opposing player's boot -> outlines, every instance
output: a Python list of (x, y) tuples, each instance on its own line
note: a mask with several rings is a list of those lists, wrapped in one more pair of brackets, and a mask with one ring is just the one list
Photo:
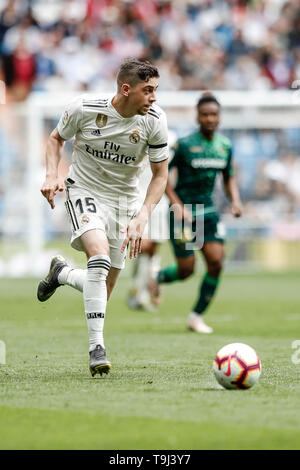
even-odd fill
[(144, 291), (138, 293), (137, 289), (133, 288), (129, 290), (129, 292), (126, 299), (127, 304), (131, 309), (136, 310), (141, 310), (149, 312), (153, 312), (155, 311), (155, 307), (151, 304), (150, 300), (150, 296), (148, 290), (142, 290)]
[(68, 265), (65, 260), (62, 256), (59, 255), (52, 258), (49, 271), (47, 275), (44, 279), (39, 282), (37, 292), (37, 297), (39, 301), (43, 302), (49, 299), (54, 293), (59, 286), (61, 286), (58, 281), (58, 276), (61, 271), (64, 267)]
[(103, 373), (108, 374), (109, 371), (111, 367), (111, 365), (106, 356), (106, 351), (99, 343), (94, 350), (90, 351), (90, 371), (93, 378), (96, 373), (98, 373), (102, 376)]
[(194, 331), (198, 333), (202, 333), (209, 334), (213, 332), (213, 329), (204, 322), (202, 315), (196, 314), (198, 313), (191, 312), (188, 317), (187, 326), (188, 329)]

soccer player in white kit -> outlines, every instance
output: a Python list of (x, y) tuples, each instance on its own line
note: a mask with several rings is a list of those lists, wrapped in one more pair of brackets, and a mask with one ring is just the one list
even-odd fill
[[(68, 105), (57, 126), (52, 132), (48, 140), (46, 154), (46, 177), (41, 190), (53, 210), (55, 193), (66, 189), (66, 207), (72, 230), (71, 245), (76, 249), (85, 252), (88, 261), (86, 270), (71, 268), (61, 256), (52, 259), (48, 274), (38, 285), (37, 296), (40, 301), (46, 301), (60, 285), (68, 285), (82, 291), (89, 336), (90, 371), (93, 377), (96, 373), (108, 373), (111, 365), (106, 356), (103, 334), (106, 305), (119, 274), (124, 265), (128, 244), (130, 258), (136, 258), (141, 249), (142, 234), (152, 211), (163, 195), (168, 177), (167, 124), (165, 114), (155, 103), (159, 74), (157, 68), (148, 62), (129, 59), (121, 65), (117, 78), (117, 93), (112, 98), (102, 94), (92, 97), (80, 96)], [(146, 158), (150, 160), (152, 176), (143, 205), (136, 214), (138, 202), (138, 176)], [(65, 141), (74, 137), (72, 161), (65, 183), (60, 179), (58, 169), (62, 149)]]

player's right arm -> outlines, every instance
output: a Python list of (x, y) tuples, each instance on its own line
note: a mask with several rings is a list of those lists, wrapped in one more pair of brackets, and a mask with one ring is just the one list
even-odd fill
[(179, 220), (185, 220), (188, 222), (192, 222), (193, 218), (191, 214), (178, 196), (173, 186), (170, 176), (169, 175), (165, 191), (166, 194), (169, 199), (171, 205), (174, 212), (175, 217)]
[(51, 133), (47, 143), (46, 152), (46, 177), (43, 185), (41, 191), (44, 196), (48, 201), (53, 210), (55, 206), (54, 201), (54, 197), (57, 191), (64, 191), (64, 184), (61, 178), (59, 177), (58, 168), (61, 157), (62, 151), (65, 141), (71, 139), (77, 132), (79, 130), (82, 116), (82, 101), (81, 97), (77, 97), (70, 102), (61, 116), (57, 126)]
[(64, 191), (64, 183), (59, 176), (58, 172), (58, 168), (61, 157), (62, 151), (65, 141), (58, 132), (57, 128), (55, 128), (50, 135), (48, 139), (46, 150), (46, 175), (45, 180), (41, 189), (42, 194), (46, 198), (50, 205), (53, 210), (55, 206), (54, 201), (54, 197), (57, 191)]

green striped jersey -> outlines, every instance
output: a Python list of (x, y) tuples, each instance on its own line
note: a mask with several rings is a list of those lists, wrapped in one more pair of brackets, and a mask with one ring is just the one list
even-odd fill
[(205, 214), (215, 212), (212, 195), (217, 174), (221, 171), (225, 178), (233, 174), (232, 161), (232, 148), (230, 140), (226, 137), (220, 134), (215, 134), (211, 141), (208, 140), (198, 131), (178, 140), (173, 148), (174, 154), (173, 158), (169, 164), (169, 168), (177, 167), (178, 173), (178, 177), (175, 189), (176, 193), (184, 204), (204, 204)]

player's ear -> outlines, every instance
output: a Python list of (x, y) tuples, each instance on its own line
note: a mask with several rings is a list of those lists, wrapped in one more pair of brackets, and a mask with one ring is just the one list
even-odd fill
[(121, 92), (123, 96), (127, 96), (129, 95), (130, 85), (128, 83), (124, 83), (121, 88)]

